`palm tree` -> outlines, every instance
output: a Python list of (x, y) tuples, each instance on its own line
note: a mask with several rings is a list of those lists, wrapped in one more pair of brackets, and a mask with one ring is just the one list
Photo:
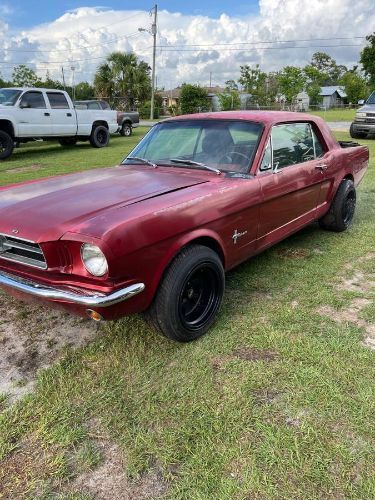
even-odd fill
[(120, 98), (129, 106), (133, 106), (137, 100), (142, 102), (149, 98), (151, 90), (150, 73), (150, 67), (143, 61), (139, 61), (136, 55), (133, 53), (113, 52), (106, 58), (106, 62), (100, 65), (95, 75), (94, 83), (97, 94), (103, 96), (103, 92), (107, 92), (107, 97), (114, 98)]

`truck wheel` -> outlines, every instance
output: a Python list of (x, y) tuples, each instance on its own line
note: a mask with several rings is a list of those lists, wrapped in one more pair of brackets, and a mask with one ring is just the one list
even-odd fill
[(367, 133), (363, 132), (356, 132), (354, 129), (353, 122), (350, 126), (350, 134), (351, 138), (358, 139), (363, 139), (367, 137)]
[(101, 148), (107, 146), (109, 142), (109, 133), (108, 129), (104, 126), (100, 125), (94, 127), (91, 133), (90, 138), (90, 143), (92, 147)]
[(325, 229), (337, 232), (341, 232), (347, 229), (352, 222), (355, 210), (356, 200), (356, 190), (353, 181), (345, 178), (341, 183), (331, 205), (329, 212), (323, 217), (319, 221), (320, 226)]
[(59, 142), (61, 146), (72, 146), (76, 145), (77, 141), (78, 140), (74, 137), (66, 137), (68, 138), (63, 138), (59, 139)]
[(0, 130), (0, 159), (4, 159), (8, 158), (12, 154), (14, 147), (14, 140), (7, 132), (3, 131)]
[(225, 276), (222, 263), (216, 252), (209, 248), (199, 245), (192, 245), (182, 250), (169, 267), (160, 285), (153, 303), (145, 314), (146, 320), (155, 330), (170, 339), (181, 342), (189, 342), (203, 335), (212, 325), (215, 321), (222, 301), (225, 285)]
[(132, 128), (131, 124), (127, 123), (124, 123), (121, 128), (120, 131), (120, 135), (123, 136), (128, 137), (132, 135)]

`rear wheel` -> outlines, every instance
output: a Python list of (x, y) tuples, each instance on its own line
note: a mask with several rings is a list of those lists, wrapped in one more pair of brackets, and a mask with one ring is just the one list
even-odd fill
[(101, 148), (107, 146), (109, 142), (109, 133), (108, 129), (104, 126), (100, 125), (94, 127), (90, 136), (90, 142), (91, 146), (98, 148)]
[(159, 288), (153, 303), (145, 315), (146, 319), (152, 327), (165, 336), (173, 340), (181, 342), (189, 342), (203, 335), (214, 323), (222, 301), (225, 285), (225, 277), (222, 263), (216, 252), (204, 246), (198, 245), (192, 245), (182, 250), (169, 267)]
[(3, 131), (0, 130), (0, 159), (4, 159), (8, 158), (12, 154), (14, 147), (14, 140), (7, 132)]
[(324, 217), (319, 220), (320, 226), (325, 229), (337, 232), (341, 232), (347, 229), (352, 222), (355, 210), (356, 200), (356, 192), (353, 181), (349, 179), (344, 179), (341, 183), (335, 196), (329, 211)]
[(354, 130), (353, 122), (350, 126), (350, 134), (351, 138), (358, 139), (363, 139), (367, 137), (367, 133), (363, 132), (358, 132)]
[(65, 137), (67, 138), (63, 138), (59, 139), (59, 141), (60, 145), (65, 147), (66, 146), (72, 146), (76, 145), (77, 141), (78, 140), (74, 137)]
[(123, 123), (123, 124), (120, 130), (120, 135), (123, 136), (128, 137), (132, 135), (132, 127), (130, 123)]

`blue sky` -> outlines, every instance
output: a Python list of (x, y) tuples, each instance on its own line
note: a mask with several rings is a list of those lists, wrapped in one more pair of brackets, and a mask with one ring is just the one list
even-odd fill
[[(127, 1), (113, 0), (109, 2), (98, 0), (91, 1), (87, 0), (79, 1), (73, 0), (56, 2), (49, 0), (19, 0), (16, 2), (10, 1), (1, 2), (0, 10), (6, 15), (1, 16), (14, 28), (28, 28), (45, 22), (49, 22), (61, 16), (64, 12), (81, 7), (100, 7), (120, 10), (143, 9), (147, 10), (153, 6), (155, 2), (151, 0), (139, 0)], [(212, 17), (219, 17), (222, 12), (235, 16), (257, 13), (259, 10), (258, 0), (252, 0), (235, 2), (228, 0), (211, 0), (202, 2), (202, 0), (190, 0), (187, 2), (168, 0), (158, 2), (159, 9), (165, 9), (174, 12), (178, 11), (184, 14), (199, 15), (206, 15)]]

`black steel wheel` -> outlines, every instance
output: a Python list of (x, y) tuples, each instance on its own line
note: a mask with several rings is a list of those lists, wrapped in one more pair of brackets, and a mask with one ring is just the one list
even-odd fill
[(4, 159), (8, 158), (12, 154), (14, 147), (14, 140), (7, 132), (0, 130), (0, 159)]
[(109, 142), (109, 133), (108, 129), (104, 126), (103, 125), (99, 125), (95, 127), (94, 127), (91, 134), (90, 139), (90, 143), (93, 147), (100, 148), (107, 146)]
[(171, 339), (182, 342), (189, 342), (203, 335), (215, 322), (222, 301), (225, 285), (225, 278), (223, 266), (220, 258), (216, 252), (210, 248), (200, 245), (192, 245), (183, 249), (174, 260), (168, 269), (160, 285), (153, 303), (145, 315), (147, 320), (158, 332)]
[(345, 231), (351, 224), (354, 216), (356, 203), (356, 192), (354, 184), (351, 179), (344, 179), (341, 183), (332, 202), (330, 209), (326, 215), (319, 220), (320, 226), (325, 229), (337, 232)]

